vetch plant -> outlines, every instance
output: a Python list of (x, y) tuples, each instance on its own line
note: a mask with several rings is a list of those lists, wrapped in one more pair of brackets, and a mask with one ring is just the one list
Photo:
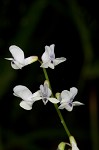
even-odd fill
[(56, 92), (55, 97), (53, 94), (50, 82), (46, 69), (47, 68), (55, 69), (55, 66), (65, 61), (66, 61), (66, 59), (65, 57), (55, 58), (54, 47), (56, 46), (53, 44), (49, 46), (45, 46), (45, 51), (42, 55), (40, 60), (39, 61), (38, 56), (31, 56), (27, 58), (24, 57), (24, 52), (17, 46), (13, 45), (9, 47), (9, 51), (10, 51), (13, 57), (14, 58), (4, 58), (11, 61), (11, 65), (13, 69), (22, 69), (22, 67), (24, 67), (36, 61), (38, 61), (40, 62), (40, 66), (43, 70), (45, 78), (44, 84), (41, 84), (39, 88), (40, 89), (33, 93), (25, 86), (23, 85), (18, 85), (13, 88), (13, 95), (22, 99), (20, 103), (20, 105), (23, 109), (27, 110), (31, 110), (33, 106), (33, 103), (37, 101), (42, 100), (45, 106), (48, 102), (48, 101), (54, 104), (56, 110), (63, 126), (69, 138), (70, 142), (70, 144), (65, 142), (61, 142), (58, 146), (58, 149), (56, 150), (65, 150), (65, 146), (68, 145), (71, 147), (71, 150), (79, 150), (79, 147), (78, 149), (77, 144), (74, 138), (71, 134), (61, 113), (60, 109), (65, 109), (70, 112), (71, 111), (73, 110), (73, 106), (78, 106), (83, 105), (83, 103), (76, 101), (72, 102), (75, 97), (78, 91), (79, 90), (75, 87), (70, 88), (70, 91), (66, 90), (64, 90), (60, 93)]

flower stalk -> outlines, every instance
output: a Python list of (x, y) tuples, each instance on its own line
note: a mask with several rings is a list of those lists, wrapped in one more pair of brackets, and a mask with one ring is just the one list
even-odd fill
[[(54, 106), (60, 119), (62, 124), (64, 128), (66, 133), (67, 133), (68, 137), (72, 136), (71, 135), (69, 129), (68, 129), (64, 119), (62, 115), (60, 110), (58, 109), (58, 105), (56, 104), (54, 104)], [(49, 78), (47, 72), (45, 68), (43, 68), (44, 76), (45, 74), (45, 79), (48, 80), (50, 89), (52, 90)], [(53, 92), (52, 93), (52, 97), (54, 97)]]

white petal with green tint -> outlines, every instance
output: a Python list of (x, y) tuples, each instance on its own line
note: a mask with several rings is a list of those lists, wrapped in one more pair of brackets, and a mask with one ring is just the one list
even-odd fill
[(29, 57), (24, 59), (24, 64), (25, 66), (34, 62), (38, 60), (38, 57), (36, 56), (31, 56)]

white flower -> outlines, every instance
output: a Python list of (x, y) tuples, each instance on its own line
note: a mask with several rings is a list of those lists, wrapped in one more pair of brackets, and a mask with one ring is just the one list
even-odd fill
[(60, 99), (60, 103), (61, 105), (60, 104), (59, 109), (64, 109), (64, 108), (69, 111), (72, 111), (74, 105), (75, 106), (83, 105), (84, 104), (77, 101), (73, 102), (73, 100), (76, 95), (78, 91), (77, 88), (73, 87), (69, 89), (71, 90), (70, 91), (66, 90), (65, 90), (61, 92), (60, 96), (58, 96), (59, 101)]
[(42, 57), (42, 62), (43, 62), (41, 66), (41, 67), (46, 68), (51, 67), (49, 68), (54, 69), (55, 66), (67, 60), (65, 59), (67, 58), (62, 57), (58, 58), (55, 58), (54, 47), (56, 45), (53, 44), (49, 46), (45, 46), (45, 51), (42, 56), (41, 59)]
[(49, 101), (56, 104), (57, 103), (60, 101), (55, 98), (49, 97), (53, 94), (52, 93), (49, 87), (49, 85), (47, 79), (44, 83), (44, 85), (40, 85), (40, 91), (39, 89), (36, 93), (36, 96), (33, 97), (34, 100), (38, 100), (42, 99), (43, 103), (46, 105), (47, 102)]
[(32, 99), (33, 95), (32, 93), (26, 86), (20, 85), (18, 85), (14, 87), (13, 90), (14, 91), (13, 95), (18, 97), (22, 99), (21, 103), (20, 101), (20, 106), (25, 109), (27, 110), (31, 110), (32, 108), (32, 106), (34, 102), (33, 97)]
[(27, 58), (25, 58), (24, 53), (22, 50), (23, 49), (21, 49), (17, 46), (13, 45), (9, 47), (9, 51), (10, 51), (13, 57), (14, 58), (4, 58), (11, 61), (11, 65), (13, 69), (22, 69), (22, 67), (23, 67), (34, 62), (38, 60), (38, 57), (36, 56), (31, 56)]

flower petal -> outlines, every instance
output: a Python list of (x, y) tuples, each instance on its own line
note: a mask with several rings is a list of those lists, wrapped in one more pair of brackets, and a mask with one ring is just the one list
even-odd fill
[(51, 50), (54, 54), (54, 50), (55, 44), (51, 44), (50, 47)]
[(62, 103), (58, 108), (60, 109), (64, 109), (64, 108), (68, 111), (72, 111), (73, 107), (73, 104), (71, 107), (70, 105), (66, 103)]
[(65, 108), (67, 111), (72, 111), (73, 109), (73, 104), (72, 106), (68, 105), (66, 105)]
[(42, 63), (40, 67), (44, 68), (48, 68), (49, 64), (49, 62), (45, 62), (47, 63)]
[(17, 46), (13, 45), (9, 47), (9, 51), (10, 51), (15, 60), (23, 64), (24, 62), (24, 52)]
[(50, 56), (50, 52), (51, 52), (50, 46), (47, 46), (46, 44), (45, 48), (45, 52), (47, 52), (48, 56)]
[(14, 59), (12, 58), (4, 58), (4, 59), (12, 61)]
[(66, 59), (65, 57), (59, 57), (61, 58), (57, 58), (53, 60), (53, 62), (55, 66), (67, 60)]
[(11, 65), (13, 69), (22, 69), (20, 68), (15, 64), (12, 62), (11, 61)]
[(27, 58), (25, 58), (24, 63), (26, 65), (30, 64), (38, 60), (38, 57), (36, 56), (31, 56)]
[(23, 65), (18, 62), (13, 60), (12, 62), (11, 60), (11, 65), (13, 69), (22, 69)]
[(48, 94), (47, 92), (47, 97), (50, 97), (52, 93), (50, 89), (48, 87), (48, 92), (47, 90)]
[(50, 51), (49, 56), (50, 54), (50, 59), (53, 60), (55, 59), (55, 55), (54, 50), (55, 45), (53, 44), (51, 45), (50, 46)]
[(32, 92), (25, 86), (19, 85), (15, 87), (14, 88), (13, 90), (16, 95), (18, 95), (18, 97), (19, 97), (26, 101), (33, 101), (31, 100), (32, 94)]
[(70, 91), (72, 94), (72, 98), (73, 98), (77, 95), (78, 91), (78, 89), (74, 87), (73, 87), (69, 89), (71, 90)]
[(33, 101), (41, 100), (42, 98), (40, 92), (40, 90), (36, 91), (38, 92), (33, 93), (32, 98)]
[(62, 104), (64, 102), (69, 102), (71, 97), (71, 95), (70, 91), (66, 90), (63, 90), (61, 93), (62, 102), (61, 100)]
[(33, 103), (32, 102), (22, 101), (20, 103), (20, 107), (21, 107), (26, 110), (31, 110), (32, 108)]
[(41, 64), (43, 65), (39, 66), (43, 68), (47, 68), (50, 67), (52, 69), (54, 69), (54, 64), (49, 61), (47, 62)]
[(55, 68), (53, 63), (48, 62), (50, 63), (47, 65), (52, 69), (54, 69)]
[(49, 101), (55, 104), (59, 103), (60, 101), (55, 98), (47, 98)]
[(73, 101), (73, 106), (77, 106), (84, 105), (83, 103), (76, 101), (74, 103)]
[(65, 103), (64, 103), (60, 104), (61, 105), (57, 108), (61, 109), (64, 109), (65, 107)]
[(45, 99), (46, 96), (46, 98), (51, 96), (52, 92), (51, 91), (48, 87), (48, 85), (45, 81), (44, 83), (44, 87), (43, 85), (40, 85), (41, 97), (42, 95)]
[(44, 50), (46, 51), (44, 52), (41, 58), (43, 62), (43, 63), (47, 63), (49, 60), (49, 54), (48, 50)]

